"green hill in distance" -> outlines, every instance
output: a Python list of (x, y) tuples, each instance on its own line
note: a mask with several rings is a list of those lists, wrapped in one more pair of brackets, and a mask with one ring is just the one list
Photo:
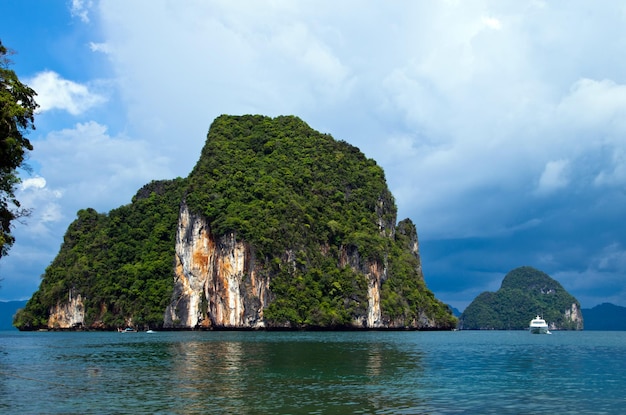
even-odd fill
[(579, 302), (572, 296), (556, 281), (543, 272), (528, 266), (524, 266), (515, 269), (506, 274), (498, 291), (494, 292), (484, 292), (477, 296), (464, 311), (459, 318), (459, 328), (471, 330), (515, 330), (528, 329), (529, 323), (536, 315), (542, 316), (546, 321), (552, 330), (583, 330), (583, 318)]

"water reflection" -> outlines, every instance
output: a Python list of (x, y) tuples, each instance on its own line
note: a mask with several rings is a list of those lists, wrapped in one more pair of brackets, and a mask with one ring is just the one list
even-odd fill
[(171, 346), (173, 359), (172, 376), (176, 379), (175, 383), (178, 387), (172, 392), (186, 404), (180, 409), (182, 413), (192, 413), (200, 409), (220, 409), (224, 411), (232, 410), (234, 404), (242, 400), (245, 393), (245, 368), (244, 351), (241, 342), (227, 341), (193, 341), (172, 343)]
[[(0, 379), (0, 412), (13, 413), (75, 413), (163, 413), (172, 414), (277, 413), (303, 414), (366, 413), (407, 413), (420, 404), (420, 384), (424, 378), (424, 359), (419, 347), (391, 341), (380, 333), (323, 333), (210, 332), (206, 333), (161, 333), (157, 336), (136, 334), (100, 333), (49, 333), (29, 336), (28, 341), (38, 340), (41, 344), (18, 347), (16, 343), (6, 342), (11, 348), (7, 355), (0, 356), (0, 368), (14, 376)], [(44, 409), (39, 402), (47, 402)]]
[(367, 367), (366, 365), (367, 370), (366, 374), (370, 377), (375, 377), (380, 375), (382, 371), (383, 367), (383, 348), (378, 344), (372, 344), (368, 351)]
[(394, 413), (394, 409), (405, 408), (415, 404), (401, 391), (396, 397), (382, 392), (395, 382), (401, 388), (414, 384), (422, 370), (421, 355), (404, 352), (388, 344), (378, 342), (328, 341), (321, 335), (277, 334), (273, 339), (271, 334), (240, 333), (232, 335), (210, 336), (202, 341), (171, 343), (171, 354), (175, 363), (172, 368), (177, 380), (179, 398), (185, 402), (179, 413), (192, 413), (201, 410), (213, 413), (257, 411), (263, 413), (336, 413), (355, 412), (374, 413), (379, 412)]
[(448, 333), (374, 332), (358, 333), (174, 332), (154, 335), (107, 333), (19, 333), (0, 336), (0, 413), (97, 414), (124, 413), (197, 414), (251, 413), (328, 414), (340, 413), (397, 414), (430, 413), (445, 414), (591, 413), (622, 414), (626, 405), (623, 392), (626, 382), (626, 333), (558, 333), (551, 336), (530, 336), (526, 333), (508, 332), (466, 332)]

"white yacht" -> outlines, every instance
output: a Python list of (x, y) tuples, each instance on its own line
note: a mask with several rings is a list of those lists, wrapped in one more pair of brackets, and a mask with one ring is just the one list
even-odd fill
[(548, 330), (548, 326), (544, 319), (538, 315), (533, 319), (531, 321), (529, 327), (530, 333), (537, 334), (550, 334), (552, 333)]

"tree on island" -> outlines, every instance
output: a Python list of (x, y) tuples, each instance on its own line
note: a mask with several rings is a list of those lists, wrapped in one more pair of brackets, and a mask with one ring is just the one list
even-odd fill
[(29, 170), (25, 162), (28, 152), (33, 150), (32, 143), (24, 136), (30, 130), (34, 130), (34, 114), (38, 106), (34, 98), (37, 94), (34, 90), (21, 82), (15, 72), (9, 68), (12, 63), (8, 57), (12, 52), (4, 46), (0, 39), (0, 259), (7, 254), (15, 239), (11, 231), (13, 221), (29, 215), (31, 211), (22, 208), (15, 195), (16, 189), (21, 180), (16, 169), (20, 168)]

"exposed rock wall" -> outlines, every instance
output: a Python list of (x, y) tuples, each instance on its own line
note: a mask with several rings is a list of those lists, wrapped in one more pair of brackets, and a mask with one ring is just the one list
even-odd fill
[(238, 242), (232, 232), (217, 239), (211, 232), (209, 225), (202, 216), (191, 214), (186, 204), (182, 203), (179, 219), (176, 242), (175, 288), (172, 302), (166, 309), (164, 322), (166, 327), (194, 328), (199, 327), (244, 328), (259, 328), (264, 326), (263, 317), (263, 307), (267, 304), (269, 291), (269, 279), (260, 277), (255, 267), (254, 259), (249, 246), (243, 242)]
[(367, 282), (367, 290), (368, 300), (367, 313), (359, 319), (354, 322), (355, 326), (359, 326), (367, 328), (378, 328), (383, 327), (381, 307), (380, 306), (380, 299), (381, 285), (387, 276), (387, 265), (382, 263), (376, 262), (362, 261), (357, 249), (354, 248), (350, 249), (343, 248), (341, 252), (339, 264), (339, 267), (350, 266), (354, 271), (365, 275)]
[[(164, 314), (164, 328), (264, 328), (263, 310), (271, 300), (271, 293), (269, 289), (270, 277), (256, 266), (253, 251), (246, 242), (238, 241), (233, 233), (216, 238), (212, 233), (209, 224), (203, 216), (191, 213), (187, 205), (183, 202), (180, 209), (176, 239), (174, 295)], [(355, 247), (341, 249), (339, 267), (349, 266), (355, 271), (365, 276), (367, 283), (367, 312), (354, 321), (355, 327), (372, 328), (389, 328), (405, 325), (400, 321), (383, 321), (381, 306), (381, 286), (388, 276), (388, 266), (386, 261), (368, 261), (363, 259)], [(50, 310), (49, 328), (66, 329), (80, 327), (84, 324), (85, 309), (81, 295), (70, 290), (67, 303), (59, 303)], [(389, 223), (385, 223), (381, 217), (386, 207), (381, 203), (377, 208), (381, 233), (392, 238), (396, 230)], [(419, 261), (419, 248), (416, 235), (411, 235), (410, 249)], [(295, 264), (295, 254), (287, 250), (281, 261)], [(429, 327), (432, 323), (424, 317), (424, 321), (413, 323), (417, 327)], [(329, 251), (327, 246), (319, 248), (323, 251)], [(417, 270), (421, 277), (421, 265)], [(132, 321), (127, 321), (127, 325), (132, 325)]]
[(583, 316), (582, 311), (577, 303), (572, 303), (571, 307), (565, 311), (565, 319), (572, 322), (575, 326), (575, 330), (582, 330), (584, 326)]
[[(209, 224), (201, 215), (192, 214), (184, 202), (181, 207), (176, 240), (176, 258), (174, 292), (172, 301), (165, 311), (164, 326), (170, 328), (264, 328), (263, 309), (270, 302), (269, 277), (265, 276), (256, 265), (251, 248), (247, 243), (236, 240), (235, 235), (231, 233), (217, 239), (211, 232)], [(366, 314), (354, 322), (355, 326), (370, 328), (384, 327), (381, 316), (380, 296), (381, 284), (387, 277), (387, 267), (385, 263), (362, 261), (356, 249), (344, 249), (341, 253), (339, 267), (348, 265), (355, 271), (364, 274), (368, 283), (368, 305)], [(290, 256), (288, 251), (284, 261), (289, 262)]]
[(377, 328), (382, 326), (382, 322), (380, 300), (380, 291), (382, 282), (386, 276), (387, 268), (377, 263), (373, 263), (369, 265), (369, 271), (366, 275), (368, 282), (368, 298), (367, 321), (366, 327), (371, 328)]
[(48, 322), (48, 328), (53, 329), (70, 329), (82, 327), (84, 323), (85, 313), (85, 309), (82, 297), (80, 294), (76, 294), (73, 289), (68, 292), (68, 303), (58, 303), (50, 309), (50, 314)]

